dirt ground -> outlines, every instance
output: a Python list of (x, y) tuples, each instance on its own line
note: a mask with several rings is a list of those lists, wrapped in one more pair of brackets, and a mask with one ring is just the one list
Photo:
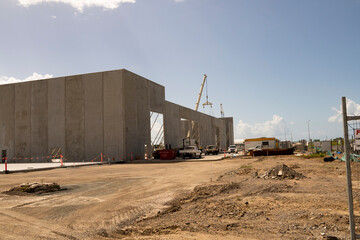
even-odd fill
[[(0, 175), (0, 239), (323, 239), (332, 236), (342, 239), (349, 239), (345, 163), (338, 161), (324, 163), (322, 159), (308, 159), (292, 156), (280, 156), (276, 157), (242, 157), (216, 161), (210, 161), (166, 163), (108, 165), (60, 169), (45, 171)], [(55, 182), (61, 185), (62, 191), (43, 194), (10, 195), (3, 193), (13, 186), (30, 182)], [(354, 165), (353, 177), (354, 181), (355, 210), (359, 210), (359, 183), (360, 175), (359, 166)], [(292, 179), (285, 178), (285, 170), (275, 173), (270, 169), (283, 164), (300, 175), (291, 173)], [(360, 226), (360, 219), (356, 217), (356, 224)]]

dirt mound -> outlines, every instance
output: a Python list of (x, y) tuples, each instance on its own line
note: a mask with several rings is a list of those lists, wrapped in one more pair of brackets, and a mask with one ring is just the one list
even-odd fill
[(40, 194), (52, 192), (59, 191), (61, 190), (60, 185), (56, 183), (39, 183), (36, 182), (32, 183), (24, 183), (20, 185), (13, 187), (8, 191), (4, 192), (7, 194), (23, 195), (24, 194)]
[(286, 179), (284, 178), (291, 179), (302, 179), (306, 177), (302, 174), (297, 172), (291, 168), (284, 164), (283, 164), (275, 167), (268, 171), (263, 175), (261, 177), (265, 179)]
[(234, 189), (238, 189), (240, 188), (240, 184), (238, 183), (231, 183), (229, 184), (221, 184), (211, 185), (199, 186), (195, 187), (193, 191), (188, 198), (188, 200), (193, 201), (200, 199), (208, 198), (211, 197), (224, 193), (226, 193)]
[(253, 170), (252, 166), (243, 166), (239, 168), (238, 169), (227, 172), (224, 174), (219, 176), (217, 180), (218, 181), (223, 180), (221, 179), (232, 178), (234, 177), (237, 176), (245, 175), (249, 173)]
[(285, 193), (290, 192), (293, 187), (293, 186), (285, 184), (274, 184), (276, 185), (264, 186), (259, 186), (259, 188), (252, 191), (244, 194), (244, 196), (245, 196), (264, 195), (268, 193)]

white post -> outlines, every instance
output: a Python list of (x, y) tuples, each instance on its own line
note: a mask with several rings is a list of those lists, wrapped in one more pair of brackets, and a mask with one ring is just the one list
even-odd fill
[(350, 154), (350, 148), (348, 136), (348, 120), (347, 113), (346, 98), (342, 96), (342, 104), (343, 120), (344, 140), (345, 156), (346, 164), (347, 182), (348, 200), (349, 212), (349, 216), (350, 230), (351, 240), (356, 240), (354, 215), (353, 204), (352, 184), (351, 175)]

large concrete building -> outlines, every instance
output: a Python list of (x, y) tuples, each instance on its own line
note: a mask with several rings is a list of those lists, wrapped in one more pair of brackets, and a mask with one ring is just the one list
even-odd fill
[[(118, 70), (19, 83), (0, 85), (0, 150), (10, 160), (18, 162), (40, 161), (45, 156), (49, 156), (54, 149), (61, 149), (61, 153), (70, 161), (89, 161), (101, 153), (117, 160), (126, 160), (130, 156), (143, 158), (146, 151), (145, 146), (151, 146), (150, 119), (150, 112), (163, 113), (164, 135), (165, 144), (170, 145), (174, 148), (182, 148), (182, 140), (187, 134), (183, 131), (193, 131), (197, 128), (199, 141), (201, 146), (218, 143), (223, 150), (234, 142), (232, 118), (216, 118), (178, 105), (165, 100), (165, 88), (160, 85), (126, 70)], [(186, 130), (183, 121), (190, 123), (190, 127)]]

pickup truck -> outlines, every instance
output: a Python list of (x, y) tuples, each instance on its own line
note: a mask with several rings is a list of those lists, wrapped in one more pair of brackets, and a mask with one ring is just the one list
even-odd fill
[(193, 158), (201, 158), (201, 150), (198, 149), (197, 146), (185, 146), (183, 150), (179, 150), (180, 157), (181, 156), (182, 156), (184, 160), (186, 157)]
[(214, 145), (208, 145), (205, 149), (205, 155), (214, 154), (212, 155), (217, 155), (219, 152), (219, 148)]
[(231, 153), (237, 153), (238, 151), (236, 145), (230, 145), (228, 149), (228, 152)]

